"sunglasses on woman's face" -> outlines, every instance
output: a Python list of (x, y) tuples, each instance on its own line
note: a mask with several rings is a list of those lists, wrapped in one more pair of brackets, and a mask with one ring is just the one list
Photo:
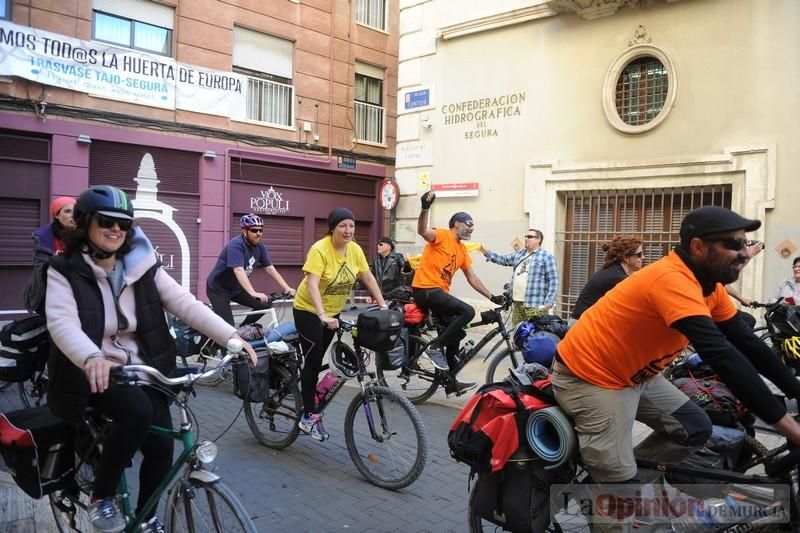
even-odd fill
[(631, 253), (630, 255), (631, 257), (635, 257), (642, 258), (644, 253), (643, 251), (639, 251), (641, 252)]
[(96, 220), (99, 227), (105, 229), (109, 229), (113, 228), (116, 223), (121, 231), (128, 231), (131, 229), (133, 221), (129, 219), (123, 219), (110, 217), (100, 214), (96, 214)]

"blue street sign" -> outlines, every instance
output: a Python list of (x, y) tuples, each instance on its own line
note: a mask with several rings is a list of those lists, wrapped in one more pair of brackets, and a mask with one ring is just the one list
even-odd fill
[(424, 90), (412, 91), (405, 93), (404, 106), (405, 110), (421, 107), (426, 107), (430, 105), (430, 89), (422, 89)]

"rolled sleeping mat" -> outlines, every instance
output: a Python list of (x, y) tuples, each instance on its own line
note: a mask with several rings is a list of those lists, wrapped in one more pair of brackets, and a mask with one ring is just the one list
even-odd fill
[(551, 406), (534, 412), (529, 416), (526, 427), (526, 434), (528, 443), (534, 453), (549, 464), (546, 469), (557, 468), (574, 456), (577, 448), (577, 438), (572, 421), (559, 406)]

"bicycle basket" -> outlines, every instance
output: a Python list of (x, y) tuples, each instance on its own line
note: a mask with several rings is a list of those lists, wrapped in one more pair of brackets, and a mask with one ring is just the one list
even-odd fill
[(357, 330), (353, 336), (355, 341), (359, 346), (376, 351), (385, 351), (394, 347), (404, 321), (402, 312), (391, 310), (376, 310), (374, 311), (365, 311), (358, 315), (356, 324)]

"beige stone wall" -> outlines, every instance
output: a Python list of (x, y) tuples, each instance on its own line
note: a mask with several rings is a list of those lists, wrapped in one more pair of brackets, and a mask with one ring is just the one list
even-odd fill
[[(355, 23), (354, 3), (347, 0), (286, 0), (223, 2), (216, 0), (165, 0), (160, 3), (175, 7), (176, 19), (174, 29), (173, 56), (177, 61), (225, 71), (231, 69), (234, 24), (294, 41), (295, 128), (289, 130), (233, 121), (225, 118), (178, 110), (165, 110), (108, 100), (19, 80), (9, 84), (0, 84), (0, 93), (25, 98), (37, 98), (45, 90), (49, 102), (211, 127), (293, 141), (307, 142), (302, 126), (304, 121), (316, 122), (320, 145), (327, 146), (332, 141), (334, 148), (387, 156), (394, 156), (397, 83), (398, 26), (397, 0), (389, 0), (389, 21), (386, 33)], [(355, 60), (385, 67), (386, 147), (355, 144), (353, 130), (354, 66)], [(30, 0), (13, 4), (12, 19), (15, 23), (86, 40), (91, 40), (92, 0)], [(333, 126), (329, 139), (329, 81), (333, 75)], [(331, 45), (333, 49), (333, 64), (331, 69)]]
[[(499, 250), (507, 250), (510, 239), (532, 224), (545, 230), (545, 247), (553, 250), (553, 233), (564, 224), (553, 187), (545, 187), (546, 178), (532, 167), (552, 166), (563, 171), (598, 168), (597, 181), (574, 182), (572, 186), (667, 186), (715, 181), (734, 185), (734, 208), (765, 216), (765, 228), (759, 235), (768, 243), (764, 255), (749, 266), (744, 286), (760, 299), (771, 293), (779, 280), (791, 275), (791, 257), (784, 259), (773, 247), (787, 238), (800, 247), (800, 228), (795, 211), (799, 201), (798, 116), (800, 69), (800, 3), (790, 0), (688, 0), (622, 8), (612, 15), (587, 21), (572, 13), (555, 13), (554, 2), (523, 2), (515, 13), (490, 15), (474, 7), (474, 25), (495, 28), (452, 37), (469, 26), (465, 10), (472, 4), (451, 0), (401, 3), (400, 26), (407, 29), (400, 41), (399, 91), (430, 86), (435, 102), (434, 108), (398, 116), (398, 154), (406, 142), (429, 142), (433, 148), (433, 164), (410, 167), (398, 157), (397, 174), (404, 200), (399, 208), (398, 236), (406, 238), (407, 249), (419, 249), (422, 241), (413, 239), (415, 218), (418, 212), (417, 187), (420, 172), (427, 172), (433, 183), (480, 181), (478, 198), (446, 198), (434, 204), (433, 221), (442, 225), (453, 211), (466, 210), (476, 218), (476, 238)], [(638, 25), (644, 25), (653, 44), (670, 55), (677, 74), (677, 97), (669, 116), (653, 130), (639, 135), (622, 134), (610, 125), (602, 106), (603, 79), (617, 56), (627, 49)], [(442, 106), (471, 100), (525, 92), (519, 115), (485, 122), (487, 126), (446, 124)], [(483, 263), (482, 257), (475, 269), (490, 287), (502, 285), (510, 271)], [(730, 152), (741, 150), (761, 153), (753, 167), (736, 163)], [(469, 139), (467, 133), (479, 129), (496, 130), (497, 135)], [(658, 168), (644, 181), (631, 167)], [(695, 171), (710, 161), (728, 161), (713, 170)], [(455, 291), (466, 296), (475, 294), (462, 282)], [(414, 47), (405, 47), (406, 35), (414, 35)], [(626, 179), (603, 182), (615, 174)]]

